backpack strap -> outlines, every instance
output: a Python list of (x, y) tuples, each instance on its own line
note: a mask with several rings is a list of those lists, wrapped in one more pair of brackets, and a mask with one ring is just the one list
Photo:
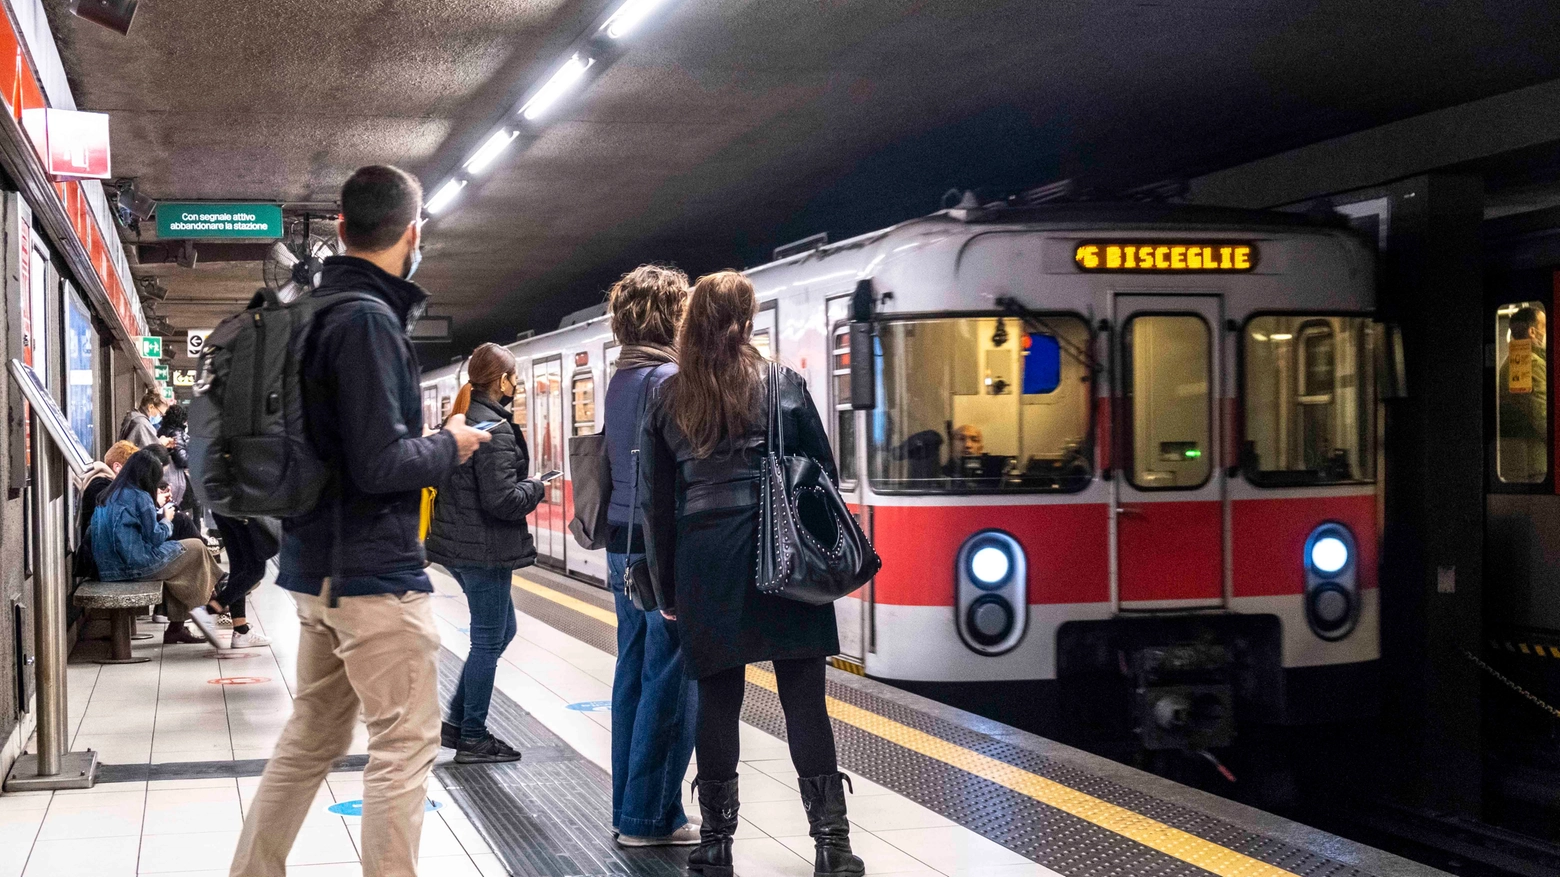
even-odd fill
[(641, 384), (638, 396), (632, 454), (634, 462), (630, 498), (630, 515), (628, 523), (628, 533), (625, 554), (631, 556), (633, 552), (635, 523), (639, 513), (637, 494), (640, 478), (642, 450), (639, 446), (643, 433), (649, 391), (661, 370), (671, 363), (662, 363), (652, 368)]

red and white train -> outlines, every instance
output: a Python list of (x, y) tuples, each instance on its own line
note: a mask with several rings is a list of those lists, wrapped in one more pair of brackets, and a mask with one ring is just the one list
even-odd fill
[[(1203, 750), (1229, 744), (1237, 721), (1281, 725), (1348, 719), (1370, 702), (1378, 658), (1377, 347), (1372, 250), (1353, 233), (1295, 216), (1159, 205), (1070, 204), (1035, 208), (953, 209), (749, 269), (762, 301), (754, 343), (806, 377), (835, 444), (843, 485), (884, 561), (876, 580), (837, 606), (843, 657), (873, 676), (1062, 739), (1118, 740), (1149, 749)], [(538, 469), (567, 468), (566, 437), (596, 432), (617, 352), (604, 316), (512, 343), (528, 391), (514, 403)], [(545, 563), (600, 583), (605, 559), (569, 538), (570, 482), (560, 478), (532, 522)], [(440, 420), (464, 375), (454, 364), (424, 375), (428, 421)]]

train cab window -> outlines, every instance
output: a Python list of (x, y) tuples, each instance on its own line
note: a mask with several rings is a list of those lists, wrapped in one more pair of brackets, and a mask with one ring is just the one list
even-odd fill
[(1547, 397), (1547, 315), (1543, 303), (1535, 301), (1502, 305), (1496, 310), (1496, 475), (1503, 484), (1531, 484), (1543, 482), (1549, 471), (1549, 417)]
[(1244, 423), (1241, 465), (1248, 479), (1262, 487), (1367, 481), (1374, 478), (1375, 405), (1373, 324), (1367, 318), (1335, 316), (1260, 316), (1248, 321), (1243, 340)]
[[(1083, 489), (1093, 477), (1089, 450), (1091, 386), (1086, 354), (1092, 339), (1085, 321), (1071, 316), (1044, 316), (1045, 332), (1028, 333), (1010, 318), (992, 317), (905, 320), (883, 323), (879, 330), (879, 407), (871, 413), (868, 470), (875, 489), (887, 492), (979, 493), (1013, 491), (1063, 491)], [(834, 368), (836, 405), (848, 397), (848, 359), (839, 359), (847, 337), (836, 334)]]
[(1212, 472), (1212, 410), (1210, 390), (1211, 341), (1209, 325), (1200, 317), (1192, 315), (1144, 315), (1131, 318), (1124, 327), (1123, 346), (1128, 360), (1124, 368), (1130, 416), (1130, 478), (1136, 487), (1150, 489), (1191, 489), (1205, 484)]
[(594, 376), (589, 371), (583, 371), (573, 378), (571, 389), (572, 396), (573, 434), (577, 436), (589, 435), (595, 432), (596, 409)]
[(849, 326), (840, 326), (834, 331), (831, 364), (832, 403), (834, 414), (833, 448), (842, 484), (849, 484), (856, 481), (858, 474), (856, 470), (856, 416), (851, 404)]

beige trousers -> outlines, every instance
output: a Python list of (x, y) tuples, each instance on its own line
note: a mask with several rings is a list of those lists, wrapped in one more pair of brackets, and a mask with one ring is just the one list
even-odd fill
[(179, 542), (184, 548), (183, 552), (164, 567), (151, 575), (150, 579), (163, 581), (171, 629), (185, 621), (189, 609), (203, 605), (209, 600), (223, 572), (204, 542), (197, 539), (184, 539)]
[(231, 877), (281, 877), (292, 844), (333, 761), (347, 752), (360, 711), (367, 718), (369, 759), (364, 775), (361, 852), (364, 877), (415, 877), (426, 796), (426, 781), (439, 747), (440, 716), (436, 697), (438, 640), (428, 592), (409, 593), (343, 597), (336, 608), (329, 607), (327, 597), (294, 593), (301, 625), (297, 662), (297, 688), (292, 714), (265, 769), (257, 794), (247, 813), (230, 872)]

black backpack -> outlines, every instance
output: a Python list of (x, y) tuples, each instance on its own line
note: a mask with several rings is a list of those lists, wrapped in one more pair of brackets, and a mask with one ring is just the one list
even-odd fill
[(188, 409), (190, 485), (211, 511), (230, 517), (292, 517), (312, 511), (328, 479), (328, 468), (310, 441), (306, 431), (302, 382), (303, 361), (314, 322), (330, 307), (352, 301), (383, 302), (368, 292), (346, 291), (320, 296), (307, 294), (284, 304), (273, 290), (261, 290), (246, 310), (225, 320), (208, 336), (200, 361), (200, 377)]

